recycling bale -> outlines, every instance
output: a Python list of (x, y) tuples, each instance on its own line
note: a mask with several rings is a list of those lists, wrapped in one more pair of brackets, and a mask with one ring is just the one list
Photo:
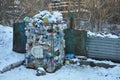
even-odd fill
[(26, 57), (25, 59), (26, 63), (25, 63), (27, 67), (31, 66), (31, 65), (28, 64), (32, 64), (32, 68), (33, 67), (35, 67), (35, 69), (40, 68), (38, 67), (43, 67), (46, 71), (47, 72), (51, 73), (54, 72), (63, 65), (64, 60), (65, 56), (64, 50), (65, 46), (64, 34), (63, 30), (64, 30), (63, 24), (64, 25), (62, 21), (63, 20), (62, 15), (60, 12), (52, 12), (52, 13), (48, 11), (42, 11), (39, 13), (32, 17), (34, 18), (28, 18), (27, 16), (27, 21), (25, 18), (26, 24), (26, 31), (25, 33), (27, 37), (26, 50)]
[(25, 53), (26, 51), (26, 42), (25, 29), (26, 26), (24, 22), (16, 22), (18, 23), (14, 23), (13, 26), (13, 51), (20, 53)]

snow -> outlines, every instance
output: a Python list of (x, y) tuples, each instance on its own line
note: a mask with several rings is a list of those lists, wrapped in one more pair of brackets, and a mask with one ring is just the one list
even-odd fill
[(105, 60), (97, 61), (99, 60), (94, 60), (90, 58), (88, 58), (87, 61), (91, 61), (95, 63), (106, 63), (110, 65), (117, 65), (117, 63), (114, 63), (110, 61)]
[(119, 38), (119, 36), (110, 34), (111, 33), (105, 34), (107, 33), (96, 33), (89, 31), (87, 32), (88, 36), (100, 37), (105, 38), (105, 37), (110, 38)]
[(36, 74), (36, 71), (35, 70), (27, 69), (23, 66), (20, 66), (20, 67), (5, 73), (0, 75), (1, 79), (2, 80), (17, 80), (15, 79), (20, 80), (120, 80), (120, 66), (114, 67), (116, 68), (111, 68), (107, 69), (98, 67), (82, 66), (72, 65), (66, 65), (64, 66), (60, 69), (54, 73), (48, 73), (44, 76), (38, 76), (34, 75)]
[[(119, 63), (115, 63), (110, 61), (99, 61), (91, 59), (86, 59), (89, 61), (93, 61), (98, 63), (99, 62), (103, 62), (103, 63), (116, 65), (118, 65), (112, 68), (108, 68), (108, 69), (101, 67), (92, 67), (85, 65), (81, 65), (73, 64), (65, 65), (54, 73), (47, 73), (46, 75), (42, 76), (36, 76), (36, 70), (30, 69), (28, 69), (24, 66), (23, 65), (19, 67), (13, 69), (4, 73), (0, 73), (0, 80), (120, 80), (120, 65)], [(10, 64), (24, 59), (24, 54), (20, 54), (12, 51), (12, 40), (13, 32), (11, 27), (4, 26), (0, 25), (0, 35), (1, 33), (0, 38), (0, 70), (4, 67)]]
[(0, 25), (0, 35), (1, 33), (0, 38), (0, 71), (3, 71), (1, 70), (5, 68), (3, 67), (6, 67), (11, 64), (14, 63), (18, 62), (22, 60), (24, 60), (24, 55), (20, 54), (17, 53), (12, 51), (12, 44), (13, 46), (12, 42), (13, 38), (12, 39), (13, 33), (13, 29), (11, 27), (5, 26)]

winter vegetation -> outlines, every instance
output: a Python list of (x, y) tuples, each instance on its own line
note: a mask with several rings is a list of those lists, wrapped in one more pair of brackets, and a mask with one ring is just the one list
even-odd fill
[(74, 26), (76, 29), (80, 29), (89, 30), (96, 32), (109, 32), (115, 34), (120, 34), (120, 14), (120, 0), (85, 0), (8, 0), (0, 0), (0, 23), (6, 25), (12, 26), (12, 23), (17, 22), (18, 22), (22, 21), (24, 17), (28, 16), (30, 17), (34, 15), (39, 11), (42, 10), (46, 10), (53, 11), (57, 10), (62, 12), (65, 20), (69, 23), (69, 19), (70, 17), (69, 13), (72, 12), (74, 12)]

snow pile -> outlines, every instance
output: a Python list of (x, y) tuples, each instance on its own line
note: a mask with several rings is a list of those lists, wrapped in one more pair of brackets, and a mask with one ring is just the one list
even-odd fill
[[(11, 40), (12, 42), (12, 28), (8, 27), (9, 26), (4, 26), (0, 25), (0, 48), (6, 49), (4, 48), (11, 49), (12, 45)], [(8, 43), (9, 41), (9, 45)], [(0, 52), (1, 54), (1, 50)], [(3, 51), (2, 50), (2, 52), (3, 52)]]
[[(1, 64), (0, 68), (1, 70), (1, 66), (2, 67), (5, 60), (6, 59), (7, 60), (6, 56), (7, 58), (7, 54), (8, 56), (12, 48), (12, 41), (11, 43), (12, 39), (12, 28), (5, 26), (0, 25), (0, 56), (3, 56), (1, 57), (0, 58), (0, 66)], [(8, 45), (8, 43), (9, 43), (9, 44)]]
[(118, 36), (110, 34), (109, 32), (109, 34), (103, 33), (94, 33), (90, 31), (87, 32), (88, 36), (100, 37), (105, 38), (120, 38)]
[(13, 63), (19, 62), (20, 61), (24, 59), (24, 56), (20, 54), (16, 54), (16, 53), (12, 51), (12, 47), (13, 33), (13, 28), (6, 26), (4, 26), (0, 25), (0, 71), (1, 71), (6, 67)]

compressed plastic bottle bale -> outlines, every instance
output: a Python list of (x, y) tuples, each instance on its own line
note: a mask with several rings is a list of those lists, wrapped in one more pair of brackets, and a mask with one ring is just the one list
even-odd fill
[[(31, 19), (32, 22), (29, 22), (34, 26), (32, 26), (28, 24), (27, 25), (28, 29), (26, 29), (27, 31), (30, 35), (27, 34), (26, 37), (27, 35), (27, 42), (28, 42), (31, 40), (33, 40), (32, 44), (34, 45), (30, 46), (30, 55), (28, 52), (27, 55), (29, 55), (31, 57), (33, 57), (38, 60), (40, 60), (42, 58), (44, 62), (43, 62), (44, 64), (45, 65), (40, 67), (44, 67), (46, 71), (51, 73), (55, 71), (56, 71), (57, 68), (62, 66), (64, 61), (65, 56), (64, 53), (64, 39), (63, 28), (61, 29), (62, 26), (60, 22), (62, 22), (62, 15), (57, 12), (54, 14), (52, 14), (48, 11), (43, 11), (37, 14), (32, 18), (31, 17), (32, 21)], [(42, 51), (39, 49), (33, 48), (37, 46), (41, 46)], [(30, 20), (26, 21), (27, 22)], [(29, 43), (28, 44), (29, 47)], [(35, 60), (34, 62), (36, 62)]]

